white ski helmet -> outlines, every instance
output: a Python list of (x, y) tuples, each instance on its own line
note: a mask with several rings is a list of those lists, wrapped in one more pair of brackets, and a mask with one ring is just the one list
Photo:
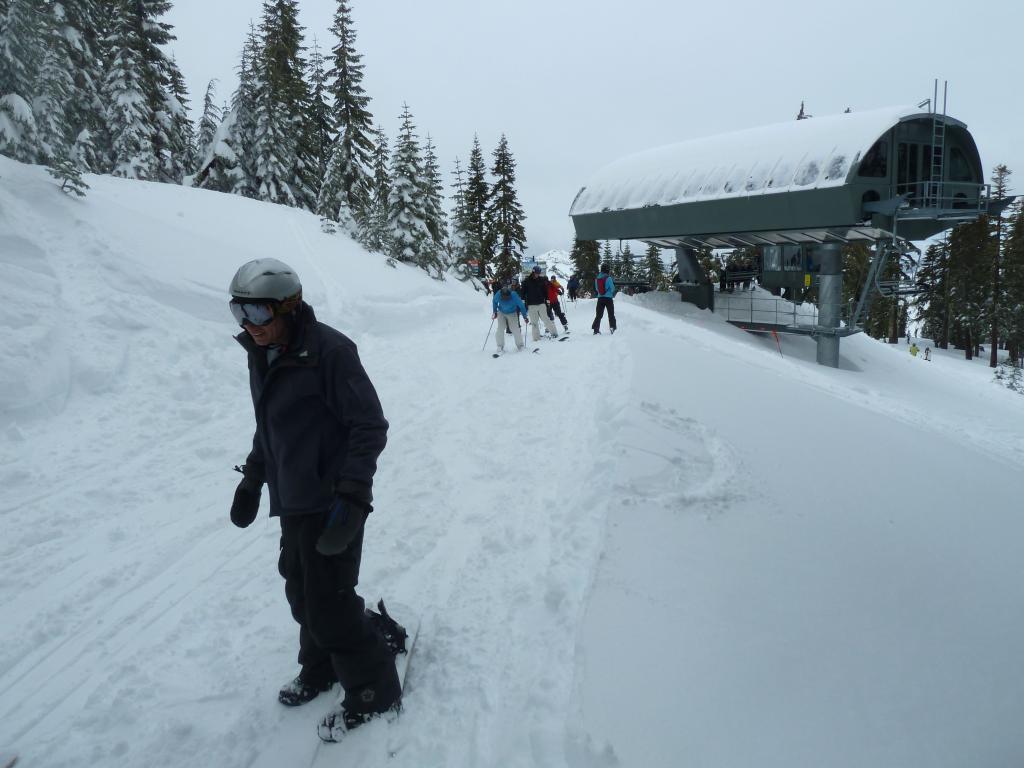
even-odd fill
[(296, 305), (302, 300), (302, 290), (300, 280), (293, 269), (281, 261), (273, 258), (262, 258), (248, 262), (240, 267), (231, 281), (230, 292), (233, 298), (272, 300), (284, 304)]

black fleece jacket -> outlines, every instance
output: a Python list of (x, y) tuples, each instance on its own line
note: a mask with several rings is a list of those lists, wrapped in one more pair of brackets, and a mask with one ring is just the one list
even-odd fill
[(523, 281), (523, 297), (525, 302), (528, 306), (547, 303), (548, 281), (546, 277), (540, 276), (532, 273)]
[(375, 390), (359, 360), (356, 345), (339, 331), (317, 321), (311, 307), (303, 303), (297, 315), (290, 342), (281, 355), (268, 365), (266, 348), (258, 347), (245, 330), (235, 338), (248, 351), (251, 392), (255, 410), (256, 426), (252, 450), (246, 461), (246, 471), (266, 480), (269, 489), (271, 517), (321, 513), (327, 510), (337, 495), (372, 511), (372, 485), (377, 459), (385, 446), (388, 426)]

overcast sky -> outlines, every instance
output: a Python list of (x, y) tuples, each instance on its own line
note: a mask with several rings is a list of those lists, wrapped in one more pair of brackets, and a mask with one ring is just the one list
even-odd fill
[[(1010, 166), (1014, 190), (1024, 191), (1024, 98), (1020, 95), (1024, 63), (1020, 52), (1024, 6), (1019, 0), (992, 0), (981, 12), (962, 0), (864, 0), (856, 4), (826, 0), (708, 0), (698, 3), (663, 0), (518, 0), (514, 3), (479, 0), (352, 0), (352, 13), (374, 119), (394, 139), (403, 102), (408, 102), (421, 137), (432, 134), (444, 172), (451, 173), (456, 156), (464, 163), (477, 133), (488, 163), (503, 132), (517, 161), (517, 186), (526, 215), (527, 255), (572, 247), (573, 228), (567, 213), (576, 193), (595, 170), (627, 154), (677, 141), (794, 119), (802, 100), (811, 115), (917, 103), (932, 95), (934, 78), (949, 81), (949, 114), (967, 123), (977, 142), (987, 174), (997, 162)], [(177, 0), (164, 20), (174, 25), (178, 39), (171, 46), (188, 83), (194, 110), (200, 107), (207, 81), (218, 78), (218, 102), (227, 100), (237, 84), (235, 70), (250, 20), (259, 23), (262, 0)], [(315, 34), (325, 52), (336, 42), (328, 32), (337, 0), (300, 0), (300, 16), (310, 46)]]

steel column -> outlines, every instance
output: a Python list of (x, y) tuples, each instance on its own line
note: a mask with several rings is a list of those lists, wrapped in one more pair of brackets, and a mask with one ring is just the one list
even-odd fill
[(704, 273), (697, 259), (697, 249), (683, 245), (678, 245), (675, 249), (677, 269), (679, 282), (676, 287), (680, 294), (681, 300), (695, 304), (698, 308), (714, 310), (714, 297), (713, 286)]
[(685, 246), (676, 246), (675, 251), (678, 275), (681, 282), (686, 282), (701, 283), (705, 282), (705, 277), (697, 260), (695, 249)]
[(819, 319), (818, 324), (823, 331), (817, 335), (817, 360), (819, 364), (835, 368), (839, 368), (839, 345), (840, 339), (833, 329), (839, 329), (842, 304), (842, 253), (840, 244), (826, 243), (815, 247), (820, 266), (818, 303), (819, 309)]

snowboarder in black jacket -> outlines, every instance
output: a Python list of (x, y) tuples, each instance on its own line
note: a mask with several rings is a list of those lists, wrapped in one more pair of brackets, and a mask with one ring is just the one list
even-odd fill
[[(340, 681), (345, 693), (339, 707), (327, 717), (327, 735), (335, 737), (378, 714), (397, 707), (401, 693), (393, 656), (381, 633), (364, 611), (364, 600), (356, 593), (365, 521), (372, 508), (372, 483), (378, 457), (386, 445), (387, 424), (374, 388), (362, 366), (354, 342), (316, 319), (312, 308), (302, 301), (301, 283), (292, 269), (276, 259), (259, 259), (243, 265), (232, 280), (230, 309), (244, 331), (236, 337), (247, 353), (257, 429), (231, 509), (231, 522), (244, 529), (257, 517), (263, 484), (268, 486), (271, 516), (280, 516), (281, 534), (279, 565), (292, 615), (299, 625), (299, 675), (278, 692), (281, 703), (291, 706), (303, 704)], [(325, 739), (324, 721), (319, 734)]]

